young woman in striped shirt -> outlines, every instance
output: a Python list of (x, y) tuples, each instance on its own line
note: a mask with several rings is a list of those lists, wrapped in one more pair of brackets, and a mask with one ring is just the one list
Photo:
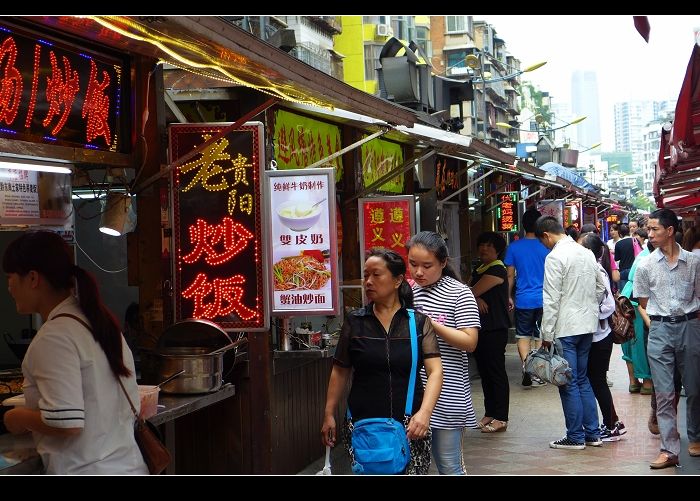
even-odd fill
[(471, 399), (467, 352), (473, 352), (477, 344), (480, 322), (477, 304), (471, 290), (460, 281), (456, 273), (448, 263), (448, 250), (444, 239), (436, 232), (424, 231), (413, 236), (407, 243), (409, 267), (413, 281), (414, 303), (417, 309), (431, 318), (438, 338), (443, 367), (443, 384), (439, 399), (431, 417), (432, 453), (440, 474), (466, 474), (462, 454), (462, 435), (465, 427), (476, 428), (476, 418)]

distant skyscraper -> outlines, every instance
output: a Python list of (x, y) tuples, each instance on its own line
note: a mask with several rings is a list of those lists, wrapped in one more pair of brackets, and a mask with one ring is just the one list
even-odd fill
[(600, 122), (599, 101), (597, 81), (597, 77), (595, 71), (575, 71), (572, 75), (572, 111), (575, 116), (585, 116), (588, 118), (576, 126), (577, 130), (578, 142), (582, 145), (588, 147), (593, 145), (601, 141)]

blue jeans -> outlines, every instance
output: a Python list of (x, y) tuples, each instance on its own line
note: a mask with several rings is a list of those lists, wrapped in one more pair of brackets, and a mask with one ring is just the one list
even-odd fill
[(573, 378), (569, 384), (559, 387), (559, 391), (563, 409), (567, 431), (567, 437), (572, 441), (579, 443), (587, 441), (598, 440), (600, 436), (597, 405), (594, 394), (587, 375), (588, 358), (592, 342), (592, 333), (564, 337), (556, 339), (558, 353), (568, 361), (573, 373)]
[(442, 429), (432, 428), (432, 452), (438, 471), (440, 475), (466, 475), (466, 470), (464, 466), (462, 452), (462, 443), (463, 429)]

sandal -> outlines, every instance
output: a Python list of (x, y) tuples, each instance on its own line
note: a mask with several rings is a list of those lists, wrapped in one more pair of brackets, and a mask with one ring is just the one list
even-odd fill
[(481, 430), (482, 433), (490, 433), (505, 432), (507, 429), (508, 421), (502, 421), (494, 419), (488, 424), (484, 426)]
[(486, 426), (490, 424), (493, 420), (493, 418), (488, 417), (484, 416), (477, 424), (477, 428), (479, 429), (483, 429)]

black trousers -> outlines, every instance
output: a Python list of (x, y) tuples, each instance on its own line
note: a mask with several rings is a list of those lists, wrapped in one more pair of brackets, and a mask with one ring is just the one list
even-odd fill
[(603, 419), (603, 423), (608, 429), (612, 429), (619, 418), (616, 413), (611, 393), (606, 381), (606, 373), (609, 367), (609, 363), (613, 346), (613, 337), (611, 332), (607, 337), (597, 342), (592, 343), (589, 355), (587, 374), (595, 396), (602, 413)]
[(508, 421), (509, 401), (509, 385), (505, 365), (505, 350), (508, 338), (508, 328), (488, 331), (480, 331), (477, 347), (474, 353), (481, 379), (484, 396), (485, 415), (501, 421)]

